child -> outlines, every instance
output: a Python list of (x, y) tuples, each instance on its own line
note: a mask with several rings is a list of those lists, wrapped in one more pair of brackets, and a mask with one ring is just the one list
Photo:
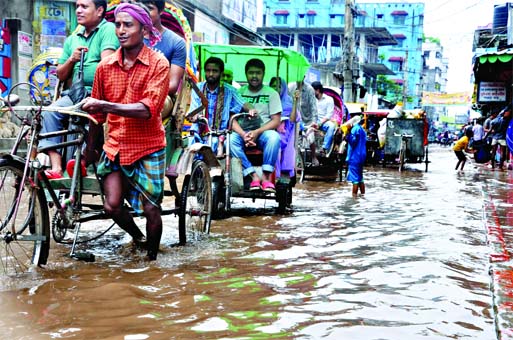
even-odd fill
[(355, 116), (344, 124), (348, 127), (349, 132), (346, 137), (348, 145), (347, 157), (346, 159), (348, 166), (347, 182), (352, 182), (352, 193), (354, 197), (357, 195), (359, 188), (361, 195), (365, 195), (365, 185), (363, 179), (363, 166), (366, 160), (366, 139), (367, 141), (366, 133), (359, 123), (362, 118), (359, 116)]
[(459, 170), (463, 170), (465, 164), (467, 159), (463, 151), (468, 152), (472, 152), (468, 147), (470, 139), (473, 135), (472, 129), (466, 127), (465, 131), (465, 135), (458, 140), (455, 144), (453, 148), (454, 151), (458, 159), (458, 161), (456, 165), (455, 170), (457, 170), (461, 163), (461, 169)]

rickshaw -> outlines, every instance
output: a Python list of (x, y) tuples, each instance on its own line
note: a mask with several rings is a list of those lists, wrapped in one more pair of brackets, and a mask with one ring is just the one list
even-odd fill
[[(287, 82), (301, 82), (309, 66), (308, 62), (304, 56), (292, 50), (277, 47), (259, 46), (218, 45), (202, 43), (197, 43), (195, 48), (200, 67), (200, 79), (204, 78), (203, 71), (204, 62), (211, 56), (215, 56), (223, 60), (225, 64), (232, 67), (235, 81), (240, 84), (246, 83), (246, 77), (244, 67), (248, 59), (259, 58), (266, 64), (266, 70), (263, 83), (267, 85), (272, 77), (279, 76)], [(214, 216), (220, 216), (231, 211), (233, 198), (249, 198), (253, 200), (260, 199), (270, 199), (278, 202), (278, 213), (286, 212), (286, 207), (290, 205), (292, 200), (292, 189), (303, 170), (300, 166), (295, 168), (295, 177), (282, 176), (274, 179), (276, 194), (260, 190), (254, 191), (249, 190), (249, 179), (242, 176), (242, 168), (240, 160), (231, 156), (228, 149), (225, 158), (221, 160), (223, 171), (223, 176), (213, 176)], [(245, 152), (257, 171), (261, 176), (262, 153), (257, 149)], [(210, 131), (214, 134), (225, 134), (227, 139), (224, 145), (228, 145), (231, 133), (231, 123), (228, 131)], [(237, 119), (245, 114), (237, 114), (230, 120)]]
[[(333, 98), (335, 108), (331, 120), (337, 124), (331, 146), (326, 154), (321, 153), (325, 133), (317, 129), (310, 129), (306, 126), (299, 134), (298, 151), (301, 157), (300, 163), (304, 165), (304, 177), (309, 178), (320, 178), (324, 179), (338, 177), (339, 180), (342, 180), (346, 154), (342, 143), (343, 139), (343, 134), (340, 128), (341, 124), (348, 120), (349, 113), (347, 107), (345, 106), (339, 89), (334, 87), (324, 87), (324, 94)], [(316, 147), (316, 156), (320, 163), (315, 165), (312, 161), (313, 158), (309, 143), (307, 139), (307, 135), (312, 133), (314, 134)]]
[[(109, 218), (103, 209), (104, 196), (101, 181), (95, 170), (84, 175), (81, 170), (81, 149), (89, 120), (94, 121), (90, 116), (79, 111), (81, 103), (67, 108), (45, 106), (48, 83), (42, 88), (37, 84), (31, 82), (15, 84), (11, 89), (7, 98), (0, 100), (4, 107), (0, 108), (0, 112), (10, 112), (19, 119), (21, 128), (11, 151), (0, 155), (0, 198), (3, 203), (0, 207), (0, 270), (7, 274), (17, 274), (25, 272), (33, 266), (44, 266), (48, 260), (52, 235), (55, 242), (71, 245), (70, 257), (94, 262), (95, 257), (93, 253), (76, 251), (78, 245), (99, 238), (113, 226), (99, 230), (95, 222), (95, 232), (79, 233), (81, 225), (88, 222)], [(171, 214), (178, 216), (179, 245), (210, 231), (212, 207), (212, 195), (211, 174), (221, 173), (221, 167), (209, 147), (200, 143), (185, 147), (181, 133), (184, 116), (178, 112), (185, 112), (189, 97), (196, 80), (189, 65), (170, 117), (163, 121), (166, 131), (167, 177), (170, 185), (165, 191), (162, 206), (162, 215)], [(44, 172), (46, 166), (41, 153), (46, 149), (37, 149), (37, 141), (50, 136), (61, 135), (67, 137), (58, 147), (74, 146), (73, 158), (76, 164), (68, 176), (60, 179), (49, 179)], [(70, 114), (70, 124), (65, 130), (41, 134), (41, 112), (47, 110)], [(14, 106), (10, 97), (27, 85), (34, 106)], [(179, 23), (180, 31), (189, 45), (191, 40), (184, 27), (185, 19), (180, 17), (168, 3), (165, 15)], [(74, 236), (67, 237), (68, 232), (72, 232)], [(194, 55), (189, 55), (189, 62)], [(113, 12), (111, 7), (108, 14)]]

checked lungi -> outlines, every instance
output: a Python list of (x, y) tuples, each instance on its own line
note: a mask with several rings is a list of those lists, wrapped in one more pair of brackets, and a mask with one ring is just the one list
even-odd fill
[(165, 159), (165, 148), (147, 155), (130, 165), (119, 165), (119, 155), (117, 155), (114, 161), (110, 160), (103, 151), (99, 164), (97, 172), (100, 177), (104, 177), (109, 174), (116, 171), (121, 171), (128, 180), (130, 186), (128, 194), (125, 198), (134, 210), (136, 214), (140, 215), (143, 211), (143, 198), (146, 198), (149, 202), (158, 207), (162, 201), (164, 191)]

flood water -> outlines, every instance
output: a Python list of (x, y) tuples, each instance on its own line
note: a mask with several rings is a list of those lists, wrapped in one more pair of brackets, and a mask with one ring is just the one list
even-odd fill
[(28, 277), (2, 280), (0, 295), (2, 310), (0, 338), (11, 339), (316, 339), (495, 339), (487, 246), (483, 222), (481, 180), (477, 170), (467, 163), (465, 173), (458, 174), (453, 169), (456, 159), (452, 151), (433, 146), (430, 155), (432, 161), (428, 173), (423, 172), (424, 165), (413, 165), (401, 174), (394, 168), (369, 167), (364, 174), (367, 190), (365, 197), (352, 198), (348, 183), (307, 181), (294, 189), (293, 212), (283, 216), (274, 214), (275, 201), (236, 200), (233, 217), (213, 222), (210, 236), (183, 247), (170, 247), (177, 239), (177, 217), (167, 217), (162, 252), (155, 264), (142, 261), (143, 253), (134, 254), (124, 247), (128, 239), (116, 228), (88, 248), (97, 255), (94, 263), (79, 262), (66, 257), (69, 247), (57, 246), (52, 249), (52, 263)]

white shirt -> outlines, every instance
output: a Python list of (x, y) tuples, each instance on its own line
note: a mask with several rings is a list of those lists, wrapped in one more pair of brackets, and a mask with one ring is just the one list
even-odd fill
[(317, 100), (318, 122), (319, 123), (324, 119), (330, 120), (332, 116), (334, 109), (334, 102), (333, 98), (324, 94), (323, 94), (321, 98)]

